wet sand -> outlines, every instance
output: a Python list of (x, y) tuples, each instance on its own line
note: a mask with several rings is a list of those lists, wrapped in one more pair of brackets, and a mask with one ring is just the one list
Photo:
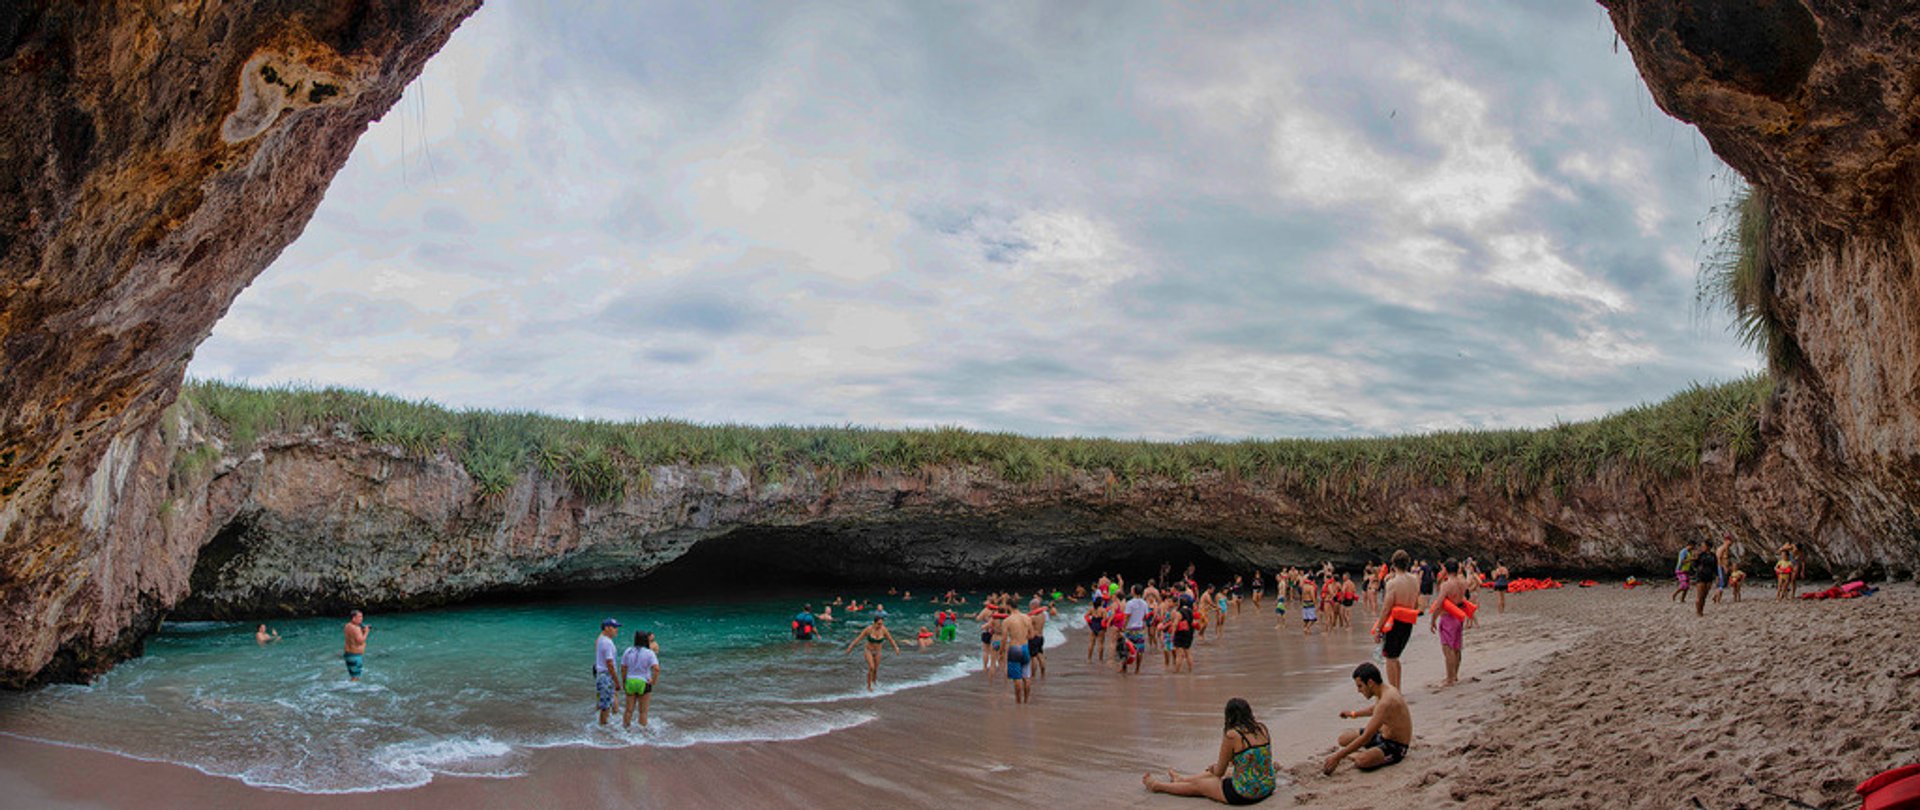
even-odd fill
[[(879, 806), (932, 807), (980, 797), (1058, 806), (1201, 807), (1207, 802), (1146, 794), (1138, 782), (1142, 772), (1204, 767), (1218, 741), (1221, 707), (1229, 696), (1245, 696), (1275, 733), (1275, 758), (1289, 781), (1267, 806), (1361, 807), (1463, 804), (1470, 807), (1663, 805), (1778, 806), (1777, 794), (1816, 804), (1845, 802), (1855, 781), (1920, 755), (1920, 680), (1896, 677), (1920, 667), (1920, 589), (1901, 584), (1863, 601), (1775, 604), (1764, 586), (1698, 620), (1655, 587), (1626, 592), (1615, 586), (1514, 595), (1504, 616), (1485, 598), (1480, 627), (1468, 634), (1462, 685), (1436, 692), (1442, 669), (1436, 637), (1419, 630), (1406, 655), (1406, 691), (1415, 715), (1416, 742), (1405, 763), (1370, 775), (1344, 767), (1332, 778), (1317, 772), (1339, 729), (1356, 725), (1336, 712), (1364, 705), (1346, 674), (1372, 651), (1362, 628), (1302, 639), (1295, 621), (1276, 634), (1269, 611), (1248, 609), (1222, 642), (1197, 645), (1195, 675), (1164, 675), (1156, 654), (1138, 679), (1085, 663), (1086, 634), (1072, 629), (1066, 645), (1049, 651), (1049, 675), (1037, 683), (1032, 706), (1014, 706), (1006, 681), (981, 675), (898, 694), (867, 704), (879, 717), (862, 726), (802, 741), (683, 748), (561, 749), (533, 752), (524, 778), (439, 778), (423, 788), (374, 794), (316, 796), (262, 790), (181, 767), (0, 737), (0, 792), (10, 806), (67, 808), (268, 807), (583, 807), (825, 807), (856, 799)], [(858, 658), (848, 658), (847, 678), (861, 678)]]

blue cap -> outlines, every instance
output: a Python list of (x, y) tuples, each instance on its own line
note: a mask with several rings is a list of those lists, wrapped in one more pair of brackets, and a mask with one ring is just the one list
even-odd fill
[(620, 622), (613, 618), (607, 618), (602, 622), (602, 627), (617, 627), (621, 626)]

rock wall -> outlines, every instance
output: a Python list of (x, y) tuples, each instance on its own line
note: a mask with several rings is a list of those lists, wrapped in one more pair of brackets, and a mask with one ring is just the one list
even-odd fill
[[(1130, 562), (1134, 571), (1195, 558), (1239, 569), (1383, 559), (1396, 547), (1424, 555), (1463, 554), (1502, 560), (1522, 570), (1660, 571), (1682, 540), (1730, 533), (1747, 548), (1750, 568), (1782, 537), (1800, 537), (1824, 504), (1776, 453), (1740, 466), (1721, 448), (1710, 448), (1696, 473), (1669, 479), (1607, 471), (1571, 488), (1514, 496), (1493, 481), (1393, 482), (1304, 488), (1295, 483), (1202, 473), (1183, 483), (1161, 480), (1125, 485), (1084, 472), (1018, 485), (975, 467), (942, 467), (910, 473), (886, 471), (840, 480), (799, 473), (778, 482), (756, 481), (735, 468), (662, 466), (650, 469), (651, 487), (611, 503), (593, 504), (531, 469), (504, 495), (484, 499), (459, 463), (442, 455), (422, 459), (356, 439), (347, 425), (267, 437), (245, 455), (224, 450), (218, 437), (197, 435), (183, 416), (172, 434), (219, 449), (203, 471), (174, 477), (169, 518), (209, 537), (178, 615), (215, 618), (422, 606), (504, 591), (613, 584), (653, 574), (698, 546), (731, 574), (750, 566), (871, 581), (927, 581), (938, 585), (1051, 580)], [(1893, 566), (1872, 544), (1836, 544), (1814, 559), (1832, 566)]]
[(1920, 62), (1920, 8), (1910, 4), (1777, 0), (1732, 4), (1691, 0), (1602, 0), (1659, 105), (1669, 114), (1698, 127), (1718, 155), (1767, 194), (1771, 226), (1767, 248), (1773, 275), (1769, 309), (1789, 341), (1780, 397), (1771, 419), (1779, 431), (1773, 449), (1820, 499), (1804, 530), (1823, 549), (1876, 549), (1889, 558), (1920, 560), (1920, 319)]
[(0, 2), (0, 659), (0, 683), (16, 683), (35, 672), (88, 672), (133, 648), (159, 612), (185, 595), (190, 561), (205, 535), (163, 531), (159, 509), (171, 459), (155, 425), (177, 391), (188, 359), (233, 299), (302, 229), (367, 123), (385, 112), (478, 0), (347, 0), (313, 3), (284, 0), (190, 0), (88, 3)]

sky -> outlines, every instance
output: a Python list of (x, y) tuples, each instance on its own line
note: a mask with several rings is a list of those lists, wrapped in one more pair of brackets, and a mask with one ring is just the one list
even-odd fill
[(190, 376), (254, 383), (354, 387), (450, 405), (616, 420), (666, 417), (704, 423), (959, 427), (1036, 435), (1152, 438), (1332, 437), (1534, 426), (1585, 419), (1758, 369), (1760, 361), (1694, 300), (1695, 277), (1734, 184), (1697, 132), (1659, 112), (1599, 7), (1583, 3), (746, 2), (557, 4), (492, 0), (465, 23), (393, 110), (367, 131), (304, 232), (235, 302), (191, 361)]

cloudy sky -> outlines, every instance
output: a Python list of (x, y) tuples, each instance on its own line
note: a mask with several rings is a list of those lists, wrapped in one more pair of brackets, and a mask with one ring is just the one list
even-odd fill
[(368, 132), (303, 235), (235, 303), (191, 364), (195, 377), (358, 387), (449, 404), (617, 419), (669, 416), (703, 422), (956, 426), (1037, 434), (1158, 438), (1374, 435), (1462, 427), (1535, 426), (1590, 417), (1756, 368), (1717, 315), (1697, 314), (1692, 285), (1729, 180), (1698, 134), (1657, 110), (1599, 8), (1587, 3), (765, 3), (556, 4), (494, 0), (468, 21), (396, 108)]

